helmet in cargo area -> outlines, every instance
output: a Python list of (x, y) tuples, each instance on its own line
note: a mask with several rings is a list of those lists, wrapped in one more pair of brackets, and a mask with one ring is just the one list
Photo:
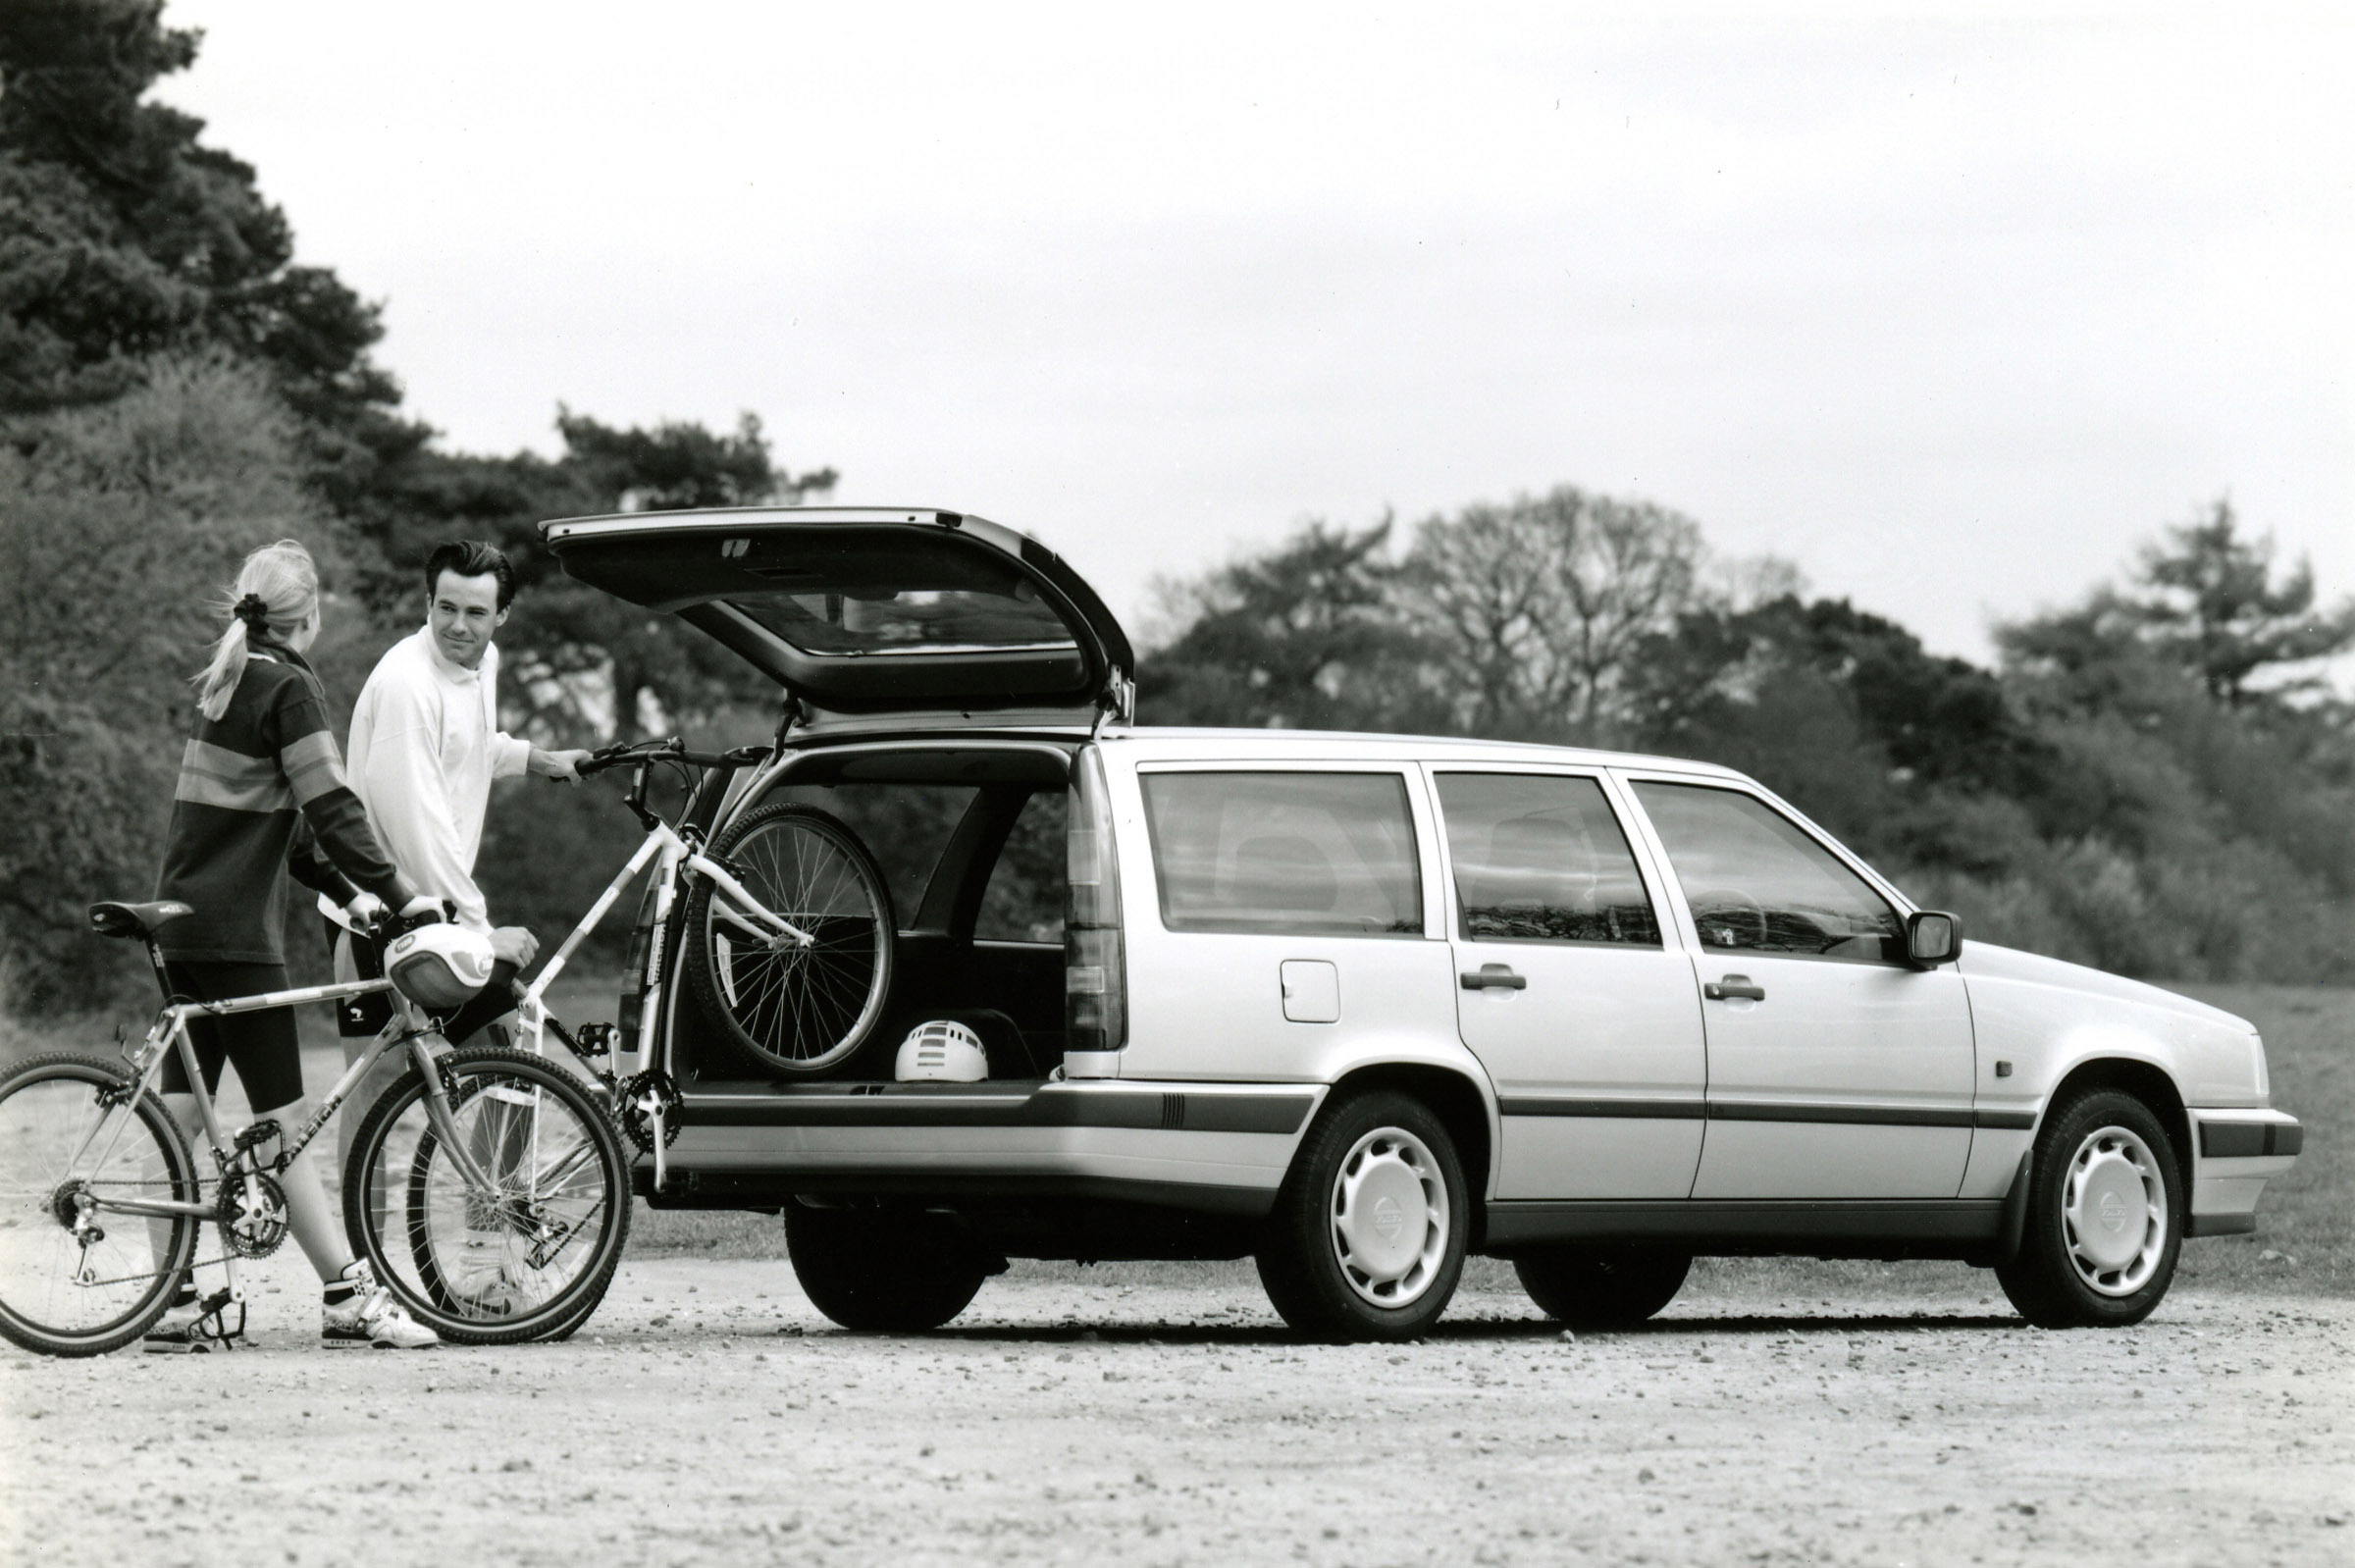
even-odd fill
[(385, 953), (386, 972), (399, 991), (411, 1001), (430, 1010), (444, 1011), (461, 1006), (490, 981), (495, 961), (488, 936), (455, 924), (435, 923), (404, 933), (390, 944)]
[(933, 1080), (970, 1082), (988, 1077), (987, 1055), (979, 1035), (966, 1024), (950, 1019), (935, 1019), (919, 1024), (908, 1034), (898, 1051), (894, 1072), (898, 1081)]

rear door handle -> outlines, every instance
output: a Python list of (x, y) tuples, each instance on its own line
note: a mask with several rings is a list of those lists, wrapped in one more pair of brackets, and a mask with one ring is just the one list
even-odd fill
[(1462, 971), (1459, 975), (1459, 983), (1464, 990), (1483, 990), (1493, 987), (1515, 990), (1526, 989), (1527, 980), (1506, 965), (1500, 964), (1486, 964), (1478, 971)]
[(1726, 974), (1720, 981), (1704, 983), (1704, 996), (1710, 1000), (1745, 999), (1754, 1001), (1764, 1001), (1765, 993), (1762, 987), (1753, 983), (1745, 974)]

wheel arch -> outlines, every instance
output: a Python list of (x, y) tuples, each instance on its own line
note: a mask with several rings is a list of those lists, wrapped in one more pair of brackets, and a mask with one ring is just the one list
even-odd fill
[(2193, 1180), (2194, 1148), (2191, 1123), (2186, 1104), (2171, 1073), (2157, 1064), (2141, 1059), (2112, 1056), (2095, 1058), (2076, 1064), (2062, 1077), (2050, 1095), (2038, 1130), (2049, 1120), (2053, 1110), (2079, 1093), (2097, 1089), (2112, 1089), (2128, 1094), (2144, 1103), (2160, 1119), (2174, 1144), (2179, 1175), (2187, 1197)]
[(1485, 1239), (1485, 1207), (1493, 1162), (1493, 1110), (1478, 1082), (1461, 1071), (1432, 1064), (1405, 1062), (1384, 1062), (1354, 1068), (1335, 1081), (1324, 1099), (1323, 1107), (1334, 1105), (1347, 1094), (1376, 1089), (1391, 1089), (1411, 1095), (1429, 1107), (1439, 1120), (1456, 1146), (1474, 1221), (1467, 1237), (1469, 1251), (1477, 1251)]

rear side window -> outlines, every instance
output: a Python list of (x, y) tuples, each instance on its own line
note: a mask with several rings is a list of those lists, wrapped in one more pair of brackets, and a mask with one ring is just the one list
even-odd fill
[(1904, 963), (1903, 924), (1892, 906), (1813, 839), (1762, 802), (1736, 790), (1640, 781), (1633, 786), (1668, 854), (1704, 948), (1721, 952), (1753, 952), (1871, 963)]
[(1597, 781), (1587, 777), (1443, 772), (1438, 779), (1459, 907), (1459, 932), (1465, 940), (1523, 940), (1660, 946), (1660, 928), (1623, 832)]
[(1164, 925), (1174, 931), (1351, 935), (1409, 934), (1423, 931), (1422, 901), (1416, 847), (1404, 782), (1396, 773), (1147, 772), (1140, 777), (1153, 848)]

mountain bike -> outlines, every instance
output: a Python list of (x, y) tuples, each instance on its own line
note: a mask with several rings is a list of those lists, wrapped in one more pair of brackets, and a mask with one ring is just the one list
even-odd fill
[[(631, 1217), (629, 1165), (607, 1105), (578, 1073), (536, 1052), (495, 1047), (448, 1048), (435, 1019), (386, 979), (364, 979), (210, 1002), (167, 1001), (140, 1044), (118, 1059), (71, 1054), (35, 1057), (0, 1074), (0, 1334), (28, 1349), (63, 1356), (100, 1355), (140, 1337), (196, 1269), (223, 1265), (228, 1283), (202, 1299), (204, 1333), (227, 1346), (244, 1331), (244, 1294), (238, 1264), (270, 1256), (288, 1235), (288, 1213), (280, 1177), (384, 1055), (401, 1051), (408, 1068), (370, 1107), (342, 1193), (355, 1244), (413, 1316), (452, 1342), (490, 1344), (565, 1335), (596, 1309), (619, 1261)], [(341, 1000), (388, 991), (392, 1019), (297, 1129), (268, 1118), (236, 1130), (225, 1126), (199, 1071), (188, 1019)], [(88, 915), (99, 935), (142, 941), (160, 979), (165, 974), (157, 928), (191, 912), (183, 903), (94, 904)], [(178, 1050), (194, 1094), (211, 1163), (203, 1167), (155, 1088), (168, 1054)], [(219, 1256), (197, 1259), (199, 1232), (209, 1221), (219, 1238)], [(470, 1281), (489, 1274), (502, 1288), (470, 1293)]]
[[(613, 1090), (622, 1133), (653, 1163), (653, 1186), (660, 1192), (668, 1179), (666, 1150), (679, 1134), (679, 1093), (657, 1040), (678, 973), (706, 1018), (728, 1040), (772, 1072), (812, 1073), (840, 1062), (868, 1037), (882, 1013), (892, 976), (895, 918), (887, 884), (871, 854), (840, 819), (812, 807), (772, 802), (745, 811), (706, 849), (702, 831), (683, 819), (674, 825), (647, 803), (654, 767), (741, 769), (771, 755), (760, 746), (714, 754), (693, 752), (676, 737), (601, 749), (578, 766), (580, 774), (634, 768), (624, 803), (647, 830), (647, 837), (518, 999), (518, 1027), (536, 1050), (544, 1048), (545, 992), (630, 884), (653, 864), (651, 931), (634, 1050), (614, 1052), (608, 1028), (562, 1042), (592, 1063), (611, 1052), (614, 1065), (601, 1075)], [(675, 914), (684, 962), (669, 966)]]

